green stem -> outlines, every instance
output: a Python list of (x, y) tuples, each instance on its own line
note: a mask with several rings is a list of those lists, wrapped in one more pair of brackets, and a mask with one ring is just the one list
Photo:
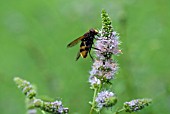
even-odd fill
[(99, 87), (94, 89), (94, 92), (92, 104), (90, 111), (90, 114), (92, 114), (95, 107), (95, 100), (97, 93), (99, 93), (102, 87), (102, 84), (100, 84)]
[(126, 109), (124, 108), (118, 110), (113, 114), (118, 114)]
[(42, 114), (46, 114), (45, 111), (41, 110)]
[(96, 88), (95, 87), (94, 92), (92, 104), (92, 106), (90, 110), (90, 114), (92, 114), (93, 111), (95, 106), (95, 100), (97, 93), (98, 89)]
[(97, 92), (99, 93), (102, 87), (102, 82), (99, 86), (99, 88)]

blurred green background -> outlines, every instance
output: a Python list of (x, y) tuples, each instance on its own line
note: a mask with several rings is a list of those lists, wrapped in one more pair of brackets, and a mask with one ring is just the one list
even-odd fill
[[(52, 98), (62, 98), (63, 104), (70, 108), (70, 114), (88, 114), (90, 107), (88, 103), (92, 98), (93, 91), (89, 89), (88, 78), (92, 63), (90, 57), (86, 59), (81, 58), (76, 63), (75, 58), (79, 49), (79, 45), (69, 49), (65, 48), (69, 42), (82, 35), (91, 28), (101, 28), (101, 22), (100, 13), (103, 8), (108, 12), (112, 20), (115, 30), (119, 32), (122, 43), (123, 54), (117, 58), (120, 65), (120, 69), (116, 79), (113, 82), (113, 90), (117, 94), (119, 102), (115, 106), (120, 107), (123, 102), (138, 98), (153, 98), (152, 105), (137, 113), (141, 114), (170, 114), (170, 80), (169, 76), (170, 72), (170, 59), (169, 61), (170, 53), (170, 1), (168, 0), (84, 0), (32, 0), (1, 0), (0, 7), (0, 90), (0, 114), (24, 114), (26, 111), (24, 98), (26, 97), (17, 88), (13, 80), (16, 75), (31, 82), (37, 86), (39, 96), (48, 96)], [(107, 114), (112, 114), (111, 112), (115, 108), (106, 110)]]

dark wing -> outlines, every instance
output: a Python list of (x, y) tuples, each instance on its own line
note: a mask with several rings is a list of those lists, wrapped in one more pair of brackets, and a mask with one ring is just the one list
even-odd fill
[(78, 38), (73, 41), (67, 45), (67, 47), (71, 47), (74, 46), (83, 39), (86, 37), (82, 36)]

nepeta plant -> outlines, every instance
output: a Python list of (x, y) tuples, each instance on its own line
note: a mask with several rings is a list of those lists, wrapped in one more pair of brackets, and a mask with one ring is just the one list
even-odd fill
[[(110, 90), (111, 80), (115, 79), (115, 75), (117, 74), (119, 67), (117, 62), (113, 57), (118, 55), (122, 53), (121, 52), (119, 45), (122, 43), (119, 41), (119, 34), (115, 31), (114, 30), (112, 26), (111, 20), (105, 10), (102, 10), (101, 16), (102, 20), (102, 28), (99, 32), (99, 35), (97, 35), (96, 41), (94, 45), (95, 50), (95, 55), (96, 55), (92, 66), (92, 70), (90, 71), (90, 75), (89, 79), (90, 87), (94, 92), (93, 96), (92, 101), (88, 102), (91, 104), (90, 114), (93, 114), (94, 111), (98, 113), (102, 113), (101, 112), (104, 108), (115, 107), (115, 106), (117, 102), (117, 97), (115, 93), (111, 91)], [(68, 108), (63, 107), (62, 102), (58, 100), (52, 102), (48, 102), (44, 101), (43, 100), (36, 97), (36, 92), (32, 85), (28, 81), (16, 77), (14, 80), (18, 86), (26, 96), (28, 107), (28, 114), (36, 114), (36, 108), (42, 109), (42, 113), (48, 112), (54, 114), (67, 114), (68, 112)], [(114, 114), (117, 114), (124, 111), (129, 113), (138, 111), (149, 105), (151, 103), (151, 99), (137, 99), (127, 102), (125, 102), (122, 106), (122, 108), (116, 108), (118, 109), (114, 111)]]
[[(120, 50), (119, 46), (121, 43), (119, 40), (119, 34), (115, 31), (114, 30), (112, 26), (111, 20), (105, 10), (103, 10), (101, 14), (102, 22), (102, 28), (99, 32), (99, 37), (97, 37), (97, 40), (95, 44), (95, 48), (97, 48), (97, 50), (95, 50), (96, 56), (95, 60), (92, 66), (92, 70), (90, 72), (89, 82), (91, 86), (92, 87), (90, 88), (94, 90), (94, 94), (92, 102), (90, 102), (91, 106), (90, 114), (92, 114), (94, 110), (95, 111), (99, 113), (106, 107), (114, 107), (117, 102), (117, 97), (115, 93), (110, 91), (111, 90), (107, 88), (111, 83), (110, 81), (114, 79), (116, 74), (118, 70), (119, 69), (118, 64), (113, 58), (113, 56), (117, 56), (117, 55), (121, 54), (121, 50)], [(121, 109), (116, 110), (115, 113), (116, 114), (117, 114), (123, 111), (130, 112), (135, 112), (144, 108), (144, 106), (148, 106), (151, 101), (151, 99), (137, 99), (129, 102), (125, 102)]]

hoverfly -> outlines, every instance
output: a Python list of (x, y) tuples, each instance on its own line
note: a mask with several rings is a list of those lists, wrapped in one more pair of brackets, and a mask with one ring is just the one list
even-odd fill
[[(80, 49), (77, 55), (76, 60), (77, 61), (81, 55), (83, 58), (86, 58), (88, 54), (88, 52), (93, 61), (93, 58), (90, 53), (91, 49), (92, 47), (93, 49), (92, 45), (94, 44), (93, 40), (94, 40), (96, 34), (97, 36), (98, 32), (98, 31), (94, 29), (91, 29), (87, 32), (82, 36), (81, 36), (73, 41), (67, 45), (68, 48), (74, 46), (79, 42), (81, 41), (80, 48)], [(94, 49), (96, 49), (95, 47)]]

